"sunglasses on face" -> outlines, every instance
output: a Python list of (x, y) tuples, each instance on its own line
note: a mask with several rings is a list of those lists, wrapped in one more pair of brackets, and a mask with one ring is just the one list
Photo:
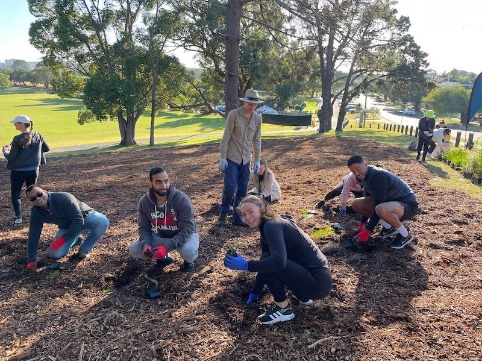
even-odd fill
[(43, 192), (38, 192), (37, 194), (29, 198), (29, 199), (31, 202), (35, 202), (37, 198), (41, 198), (43, 196)]

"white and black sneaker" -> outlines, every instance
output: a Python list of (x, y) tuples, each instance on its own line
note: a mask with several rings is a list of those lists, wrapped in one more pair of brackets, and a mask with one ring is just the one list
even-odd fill
[(393, 236), (397, 234), (398, 232), (394, 227), (386, 228), (382, 227), (382, 230), (379, 232), (378, 237), (385, 239)]
[(265, 313), (257, 317), (261, 323), (270, 325), (275, 323), (287, 321), (292, 320), (295, 316), (290, 305), (285, 308), (281, 308), (274, 304), (272, 304)]
[(412, 242), (414, 238), (412, 234), (409, 231), (408, 234), (406, 237), (404, 237), (400, 234), (398, 234), (394, 241), (390, 244), (390, 247), (396, 249), (403, 249), (404, 247)]
[(291, 297), (297, 300), (301, 305), (308, 306), (313, 304), (313, 300), (311, 299), (302, 299), (301, 297), (297, 297), (294, 293), (291, 293)]

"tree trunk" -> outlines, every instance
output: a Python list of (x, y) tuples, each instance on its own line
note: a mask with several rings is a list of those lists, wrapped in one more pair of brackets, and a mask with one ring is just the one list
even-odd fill
[(135, 136), (135, 128), (136, 120), (134, 116), (128, 116), (126, 120), (121, 111), (119, 109), (118, 114), (118, 122), (121, 140), (119, 145), (124, 146), (136, 145)]
[[(334, 35), (334, 28), (331, 27), (328, 39), (328, 43), (326, 48), (323, 47), (323, 41), (322, 37), (323, 31), (321, 23), (318, 23), (318, 49), (320, 60), (321, 77), (322, 87), (322, 101), (323, 99), (322, 107), (318, 113), (319, 123), (320, 121), (319, 130), (320, 133), (326, 132), (332, 130), (331, 119), (333, 112), (333, 107), (331, 101), (332, 94), (331, 93), (332, 83), (334, 71), (333, 66), (333, 57)], [(325, 59), (324, 52), (326, 49), (326, 57)]]
[(242, 10), (242, 0), (228, 0), (227, 4), (226, 31), (225, 69), (225, 92), (224, 96), (227, 115), (230, 111), (238, 107), (239, 73), (239, 55), (240, 33), (240, 22)]
[(151, 113), (150, 132), (150, 136), (149, 145), (152, 146), (155, 144), (154, 133), (155, 126), (156, 106), (157, 79), (158, 75), (157, 62), (158, 61), (157, 56), (155, 56), (153, 62), (152, 72), (153, 78), (153, 83), (151, 93)]

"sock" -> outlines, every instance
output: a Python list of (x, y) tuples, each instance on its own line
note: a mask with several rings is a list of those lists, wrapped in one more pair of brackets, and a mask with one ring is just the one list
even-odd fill
[(382, 225), (385, 229), (388, 229), (392, 227), (391, 225), (382, 219), (380, 219), (378, 223)]
[(408, 235), (408, 231), (402, 223), (400, 227), (396, 228), (399, 234), (400, 234), (404, 237), (407, 237)]

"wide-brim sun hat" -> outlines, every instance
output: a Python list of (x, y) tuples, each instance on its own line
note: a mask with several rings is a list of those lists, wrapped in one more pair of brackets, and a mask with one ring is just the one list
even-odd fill
[(25, 115), (19, 115), (12, 120), (10, 122), (13, 124), (20, 122), (20, 123), (29, 124), (31, 123), (31, 121), (29, 117)]
[(425, 113), (425, 117), (431, 118), (435, 118), (436, 115), (433, 110), (429, 110)]
[(243, 98), (239, 98), (241, 101), (249, 103), (260, 104), (264, 102), (259, 98), (258, 91), (253, 89), (248, 89), (245, 94), (245, 97)]

